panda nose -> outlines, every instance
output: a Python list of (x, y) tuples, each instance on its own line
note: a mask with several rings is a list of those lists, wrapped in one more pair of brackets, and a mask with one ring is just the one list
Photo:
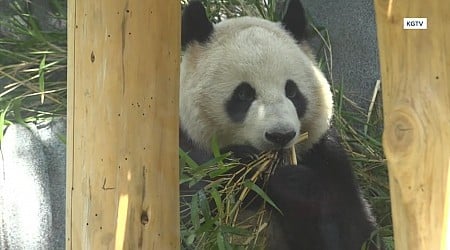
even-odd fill
[(283, 146), (284, 146), (289, 142), (295, 137), (296, 133), (295, 131), (291, 131), (286, 133), (281, 133), (277, 132), (271, 133), (266, 132), (265, 135), (266, 138), (270, 141), (278, 145)]

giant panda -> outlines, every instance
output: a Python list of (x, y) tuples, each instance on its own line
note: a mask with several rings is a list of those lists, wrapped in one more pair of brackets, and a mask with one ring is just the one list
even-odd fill
[[(268, 249), (284, 250), (358, 250), (369, 239), (376, 226), (375, 221), (366, 202), (362, 197), (355, 181), (350, 162), (331, 125), (333, 110), (332, 92), (324, 75), (318, 68), (304, 40), (307, 24), (303, 8), (299, 0), (290, 0), (281, 24), (254, 17), (239, 17), (226, 20), (214, 25), (208, 19), (203, 5), (198, 1), (191, 1), (183, 11), (181, 40), (183, 52), (180, 77), (180, 148), (188, 153), (196, 162), (204, 162), (213, 157), (210, 148), (212, 137), (216, 138), (220, 147), (232, 151), (236, 156), (249, 152), (285, 149), (293, 146), (300, 134), (308, 131), (309, 138), (296, 146), (299, 162), (297, 166), (280, 166), (270, 178), (265, 190), (282, 212), (271, 217)], [(378, 249), (374, 244), (369, 249)]]

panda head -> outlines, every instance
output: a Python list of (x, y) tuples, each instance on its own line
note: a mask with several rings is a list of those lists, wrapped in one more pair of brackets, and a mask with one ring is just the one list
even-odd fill
[(308, 132), (309, 138), (298, 147), (300, 151), (310, 148), (329, 129), (332, 112), (332, 98), (329, 84), (302, 43), (305, 34), (306, 22), (302, 6), (295, 0), (291, 0), (281, 24), (253, 17), (241, 17), (226, 20), (214, 25), (208, 21), (204, 8), (200, 2), (192, 1), (184, 10), (182, 20), (182, 39), (183, 55), (181, 66), (180, 91), (180, 126), (193, 142), (205, 150), (209, 148), (212, 139), (215, 135), (220, 146), (237, 145), (249, 145), (261, 150), (285, 148), (292, 147), (301, 133)]

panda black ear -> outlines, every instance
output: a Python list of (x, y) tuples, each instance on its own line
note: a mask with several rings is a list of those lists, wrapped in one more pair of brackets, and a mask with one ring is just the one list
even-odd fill
[(209, 37), (213, 31), (213, 24), (207, 19), (206, 11), (204, 7), (200, 1), (190, 1), (183, 11), (182, 19), (181, 34), (181, 43), (183, 50), (190, 42), (194, 41), (203, 42), (207, 41)]
[(286, 0), (287, 4), (284, 10), (282, 17), (282, 23), (287, 31), (288, 30), (294, 37), (299, 42), (306, 39), (307, 22), (304, 9), (300, 1), (301, 0)]

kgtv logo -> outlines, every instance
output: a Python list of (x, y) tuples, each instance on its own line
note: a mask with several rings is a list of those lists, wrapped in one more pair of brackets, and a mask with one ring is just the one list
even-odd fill
[(403, 28), (406, 29), (427, 29), (427, 18), (404, 18), (403, 23)]

